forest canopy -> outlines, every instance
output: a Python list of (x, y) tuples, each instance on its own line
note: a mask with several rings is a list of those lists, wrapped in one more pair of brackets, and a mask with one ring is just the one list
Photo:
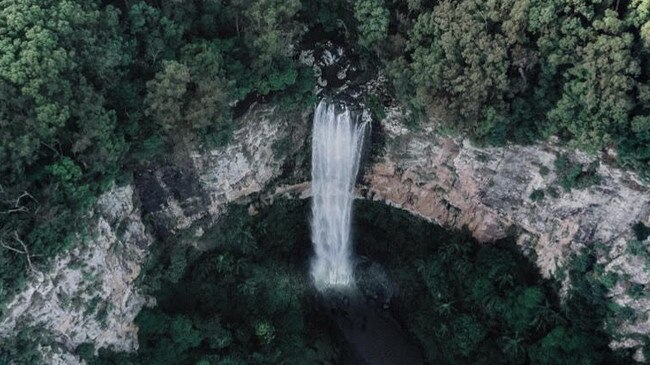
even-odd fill
[(621, 1), (513, 0), (482, 1), (478, 0), (387, 2), (393, 26), (386, 46), (376, 50), (382, 57), (400, 98), (426, 114), (470, 135), (478, 142), (500, 144), (513, 140), (521, 144), (556, 134), (565, 142), (591, 152), (614, 147), (618, 152), (618, 163), (647, 173), (650, 162), (650, 115), (648, 111), (650, 23), (650, 6), (646, 0)]

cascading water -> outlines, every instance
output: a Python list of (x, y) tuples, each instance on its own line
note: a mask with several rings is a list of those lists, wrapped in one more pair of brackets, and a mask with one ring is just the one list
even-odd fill
[(311, 272), (317, 289), (322, 290), (329, 288), (350, 286), (353, 282), (353, 272), (351, 258), (350, 228), (354, 185), (358, 172), (364, 137), (368, 122), (355, 122), (346, 106), (341, 112), (337, 112), (337, 106), (321, 101), (315, 111), (313, 123), (312, 152), (312, 213), (311, 226), (315, 257), (312, 262)]

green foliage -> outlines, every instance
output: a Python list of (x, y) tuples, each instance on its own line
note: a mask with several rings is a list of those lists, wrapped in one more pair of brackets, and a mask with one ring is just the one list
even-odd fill
[(544, 166), (540, 166), (539, 171), (540, 175), (545, 176), (547, 176), (550, 171), (550, 169), (548, 167)]
[(618, 279), (618, 274), (617, 274), (613, 272), (608, 272), (606, 273), (600, 277), (600, 281), (604, 287), (608, 290), (611, 290), (616, 284), (619, 278)]
[(172, 340), (176, 345), (176, 349), (180, 352), (188, 351), (188, 349), (197, 347), (203, 339), (200, 332), (194, 328), (192, 320), (182, 315), (174, 318), (170, 327), (170, 332)]
[(275, 337), (275, 328), (271, 322), (267, 321), (260, 321), (255, 324), (255, 334), (263, 345), (270, 345)]
[[(640, 71), (639, 62), (632, 56), (633, 34), (624, 31), (625, 25), (614, 10), (606, 10), (601, 18), (593, 21), (592, 28), (586, 31), (591, 33), (581, 40), (577, 50), (563, 50), (566, 61), (577, 62), (564, 72), (568, 80), (562, 87), (562, 95), (553, 109), (549, 110), (548, 117), (554, 129), (567, 133), (578, 145), (590, 150), (600, 148), (613, 141), (613, 134), (622, 129), (629, 128), (629, 114), (636, 103), (632, 97), (635, 86), (635, 79)], [(567, 26), (576, 26), (568, 36), (573, 37), (581, 32), (578, 19), (572, 17)], [(601, 82), (602, 75), (608, 75), (609, 82)], [(554, 49), (552, 56), (559, 56), (554, 52), (562, 52)], [(554, 43), (548, 47), (557, 47)], [(548, 41), (545, 37), (540, 42)]]
[(544, 190), (539, 189), (535, 189), (530, 195), (529, 197), (532, 201), (537, 202), (543, 200), (545, 195)]
[(600, 353), (591, 351), (590, 347), (591, 339), (587, 336), (574, 330), (568, 329), (562, 326), (557, 326), (537, 344), (533, 345), (530, 351), (530, 357), (533, 363), (538, 364), (552, 364), (563, 365), (582, 364), (586, 365), (603, 363), (603, 359)]
[[(574, 284), (566, 303), (561, 304), (554, 294), (553, 283), (542, 281), (536, 268), (516, 250), (514, 242), (503, 240), (491, 245), (477, 245), (469, 236), (450, 232), (418, 220), (406, 213), (368, 202), (357, 202), (355, 210), (357, 252), (381, 263), (400, 289), (400, 314), (404, 319), (410, 332), (425, 350), (428, 363), (445, 364), (620, 364), (627, 363), (608, 349), (609, 339), (602, 329), (604, 321), (610, 317), (605, 289), (601, 281), (615, 280), (594, 275), (594, 261), (588, 256), (576, 257), (567, 272)], [(394, 244), (409, 241), (408, 245)]]
[(597, 172), (598, 163), (597, 161), (587, 165), (572, 162), (565, 153), (556, 157), (554, 164), (556, 169), (557, 182), (565, 191), (569, 191), (573, 188), (578, 189), (584, 189), (592, 185), (597, 185), (600, 181), (600, 177)]
[(156, 74), (155, 78), (147, 83), (148, 92), (145, 101), (147, 106), (146, 115), (151, 116), (170, 137), (184, 136), (188, 130), (203, 134), (208, 127), (219, 130), (230, 121), (230, 111), (228, 105), (228, 99), (229, 87), (232, 83), (223, 78), (223, 60), (220, 42), (198, 42), (189, 44), (181, 49), (181, 57), (182, 63), (175, 61), (163, 61), (163, 71)]
[(368, 48), (377, 46), (386, 39), (389, 22), (389, 11), (385, 8), (383, 0), (361, 0), (355, 2), (354, 9), (354, 14), (358, 24), (359, 37), (358, 42), (362, 47)]
[(560, 193), (556, 187), (552, 186), (547, 189), (547, 194), (553, 198), (558, 198), (560, 197)]
[(136, 61), (145, 64), (154, 64), (160, 60), (170, 59), (175, 57), (176, 52), (182, 43), (182, 38), (184, 30), (182, 25), (175, 22), (171, 19), (163, 14), (162, 10), (139, 0), (128, 9), (128, 27), (126, 31), (128, 38), (136, 41), (140, 54)]
[(300, 67), (297, 71), (297, 75), (294, 83), (287, 87), (286, 92), (275, 96), (274, 100), (286, 111), (290, 112), (304, 110), (313, 106), (316, 102), (316, 96), (314, 92), (314, 86), (316, 83), (316, 79), (314, 75), (313, 69), (306, 67)]
[(643, 241), (637, 240), (632, 240), (627, 243), (626, 250), (626, 252), (632, 255), (644, 257), (646, 257), (648, 253), (646, 246)]
[(473, 353), (477, 350), (478, 346), (484, 339), (487, 333), (485, 329), (470, 316), (466, 315), (462, 315), (455, 319), (451, 327), (456, 345), (458, 353), (463, 356), (466, 357)]
[(527, 39), (525, 31), (526, 7), (515, 1), (484, 2), (473, 0), (465, 0), (459, 2), (443, 1), (437, 4), (432, 11), (420, 13), (408, 35), (408, 49), (412, 54), (413, 61), (407, 66), (411, 70), (411, 77), (416, 87), (418, 104), (435, 116), (452, 119), (463, 129), (478, 137), (499, 140), (504, 125), (508, 105), (514, 97), (527, 91), (526, 73), (534, 66), (535, 57), (525, 46)]
[(35, 328), (28, 328), (20, 331), (14, 336), (0, 339), (0, 364), (6, 365), (15, 364), (24, 364), (37, 365), (44, 364), (38, 347), (39, 341), (45, 341), (45, 335), (41, 329)]
[(500, 145), (508, 141), (524, 143), (554, 134), (575, 146), (590, 152), (612, 147), (618, 151), (616, 163), (636, 169), (646, 176), (650, 169), (650, 96), (647, 67), (649, 56), (650, 14), (644, 1), (621, 4), (613, 0), (574, 2), (561, 0), (495, 1), (488, 2), (475, 0), (424, 2), (418, 0), (405, 3), (390, 3), (391, 24), (389, 37), (395, 44), (382, 60), (393, 85), (396, 96), (416, 111), (423, 110), (446, 125), (467, 133), (478, 142)]
[[(22, 173), (24, 166), (36, 162), (44, 145), (52, 145), (58, 140), (87, 163), (110, 163), (120, 156), (108, 153), (120, 148), (118, 138), (113, 132), (116, 116), (102, 107), (103, 99), (98, 89), (120, 74), (114, 68), (125, 61), (121, 55), (122, 40), (117, 31), (117, 11), (111, 7), (100, 10), (97, 1), (26, 1), (3, 1), (0, 5), (0, 26), (2, 30), (0, 69), (1, 89), (6, 92), (0, 113), (3, 120), (1, 137), (4, 142), (0, 148), (1, 168), (3, 172), (11, 168), (10, 177), (16, 178), (15, 173)], [(16, 117), (21, 122), (8, 123)], [(93, 70), (86, 73), (85, 69)]]
[(631, 298), (635, 300), (639, 300), (648, 294), (646, 294), (646, 289), (645, 285), (636, 283), (632, 283), (629, 287), (627, 292), (630, 296)]
[(384, 106), (382, 102), (378, 96), (373, 94), (369, 94), (365, 99), (365, 102), (367, 107), (372, 115), (373, 119), (379, 121), (383, 120), (386, 116), (386, 112)]
[(650, 235), (650, 227), (646, 226), (643, 222), (638, 222), (633, 225), (633, 230), (635, 233), (636, 239), (640, 241), (646, 240)]
[(82, 359), (87, 359), (91, 358), (94, 354), (95, 352), (95, 348), (93, 344), (91, 343), (84, 343), (80, 345), (75, 349), (76, 354)]

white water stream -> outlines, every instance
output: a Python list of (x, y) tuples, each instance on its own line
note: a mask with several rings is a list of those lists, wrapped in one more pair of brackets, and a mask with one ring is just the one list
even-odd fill
[(312, 150), (312, 212), (311, 227), (315, 256), (312, 262), (311, 272), (317, 289), (322, 290), (329, 288), (350, 286), (353, 282), (352, 256), (350, 239), (351, 233), (351, 213), (353, 197), (353, 189), (358, 172), (367, 122), (357, 122), (353, 120), (347, 107), (337, 106), (321, 101), (315, 111), (313, 123)]

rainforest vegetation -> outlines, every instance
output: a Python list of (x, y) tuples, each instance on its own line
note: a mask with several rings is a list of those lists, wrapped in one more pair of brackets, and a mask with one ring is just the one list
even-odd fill
[[(140, 347), (137, 353), (118, 353), (102, 348), (97, 357), (91, 344), (81, 345), (76, 351), (92, 365), (161, 364), (354, 364), (350, 352), (326, 310), (319, 306), (316, 292), (311, 285), (305, 265), (311, 254), (309, 246), (308, 201), (280, 200), (253, 217), (248, 214), (246, 207), (234, 206), (222, 221), (197, 241), (196, 237), (177, 235), (157, 246), (142, 278), (144, 287), (157, 301), (157, 307), (143, 309), (136, 320)], [(391, 310), (431, 364), (608, 364), (627, 363), (608, 349), (609, 338), (601, 328), (607, 312), (606, 303), (598, 300), (603, 285), (592, 279), (594, 268), (587, 254), (573, 265), (569, 274), (578, 283), (566, 303), (560, 305), (554, 283), (541, 280), (535, 266), (518, 252), (513, 242), (504, 240), (488, 246), (476, 243), (466, 233), (447, 231), (436, 225), (414, 218), (405, 212), (376, 203), (358, 201), (355, 205), (355, 241), (359, 258), (358, 272), (370, 260), (384, 269), (382, 277), (400, 288)], [(367, 291), (373, 291), (372, 285), (362, 284)], [(210, 248), (197, 251), (196, 246)]]
[[(130, 182), (133, 172), (189, 145), (204, 149), (228, 144), (237, 125), (237, 117), (253, 103), (272, 103), (288, 111), (313, 109), (316, 83), (312, 69), (298, 62), (298, 53), (316, 39), (333, 37), (359, 58), (359, 65), (369, 77), (386, 76), (387, 97), (369, 99), (377, 110), (397, 102), (409, 110), (414, 125), (432, 118), (453, 132), (469, 136), (478, 144), (528, 143), (553, 137), (594, 154), (610, 151), (612, 163), (648, 176), (650, 169), (650, 1), (644, 0), (291, 0), (0, 0), (0, 289), (0, 309), (24, 284), (31, 270), (46, 270), (49, 259), (86, 239), (82, 223), (98, 195), (113, 185)], [(251, 234), (245, 239), (228, 230), (220, 248), (201, 254), (182, 245), (172, 250), (164, 244), (148, 272), (147, 284), (160, 300), (160, 307), (145, 310), (138, 318), (143, 341), (137, 355), (104, 354), (93, 362), (136, 363), (152, 358), (161, 363), (259, 361), (274, 362), (278, 357), (332, 359), (340, 348), (327, 334), (313, 335), (316, 314), (303, 273), (305, 259), (288, 255), (289, 247), (307, 246), (303, 230), (258, 251), (260, 226), (271, 221), (257, 218), (232, 227)], [(482, 249), (445, 233), (433, 242), (454, 241), (449, 247), (424, 245), (423, 224), (410, 222), (398, 238), (420, 241), (388, 258), (392, 246), (373, 254), (386, 256), (385, 266), (404, 287), (429, 293), (425, 297), (407, 300), (404, 320), (432, 361), (463, 363), (481, 353), (491, 360), (501, 356), (515, 363), (596, 363), (610, 360), (602, 338), (584, 312), (577, 318), (562, 311), (582, 311), (583, 304), (600, 314), (603, 309), (585, 298), (601, 295), (599, 287), (587, 282), (574, 302), (562, 310), (546, 286), (538, 286), (513, 251), (499, 246)], [(198, 291), (205, 275), (224, 275), (225, 279), (206, 288), (186, 303), (169, 300), (175, 291)], [(259, 279), (270, 274), (285, 287), (272, 291)], [(8, 348), (18, 349), (33, 336), (21, 333)], [(223, 303), (236, 297), (240, 308), (226, 308)], [(359, 241), (370, 256), (369, 237)], [(486, 259), (504, 264), (481, 268)], [(519, 302), (520, 313), (507, 309)], [(457, 250), (454, 258), (443, 252)], [(579, 266), (590, 270), (593, 263)]]

